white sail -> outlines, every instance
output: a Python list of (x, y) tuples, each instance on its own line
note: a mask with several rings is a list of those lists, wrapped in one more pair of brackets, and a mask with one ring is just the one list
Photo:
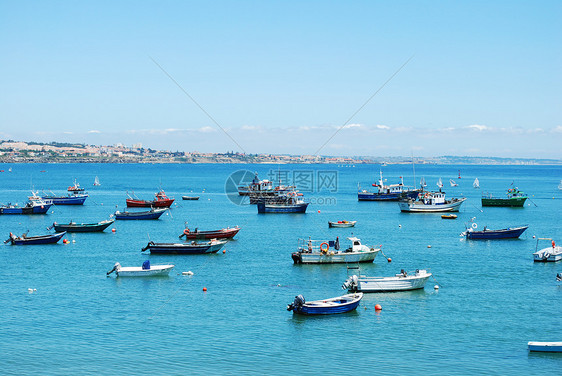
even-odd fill
[(95, 177), (94, 186), (99, 186), (100, 184), (98, 176)]
[(455, 187), (459, 185), (452, 179), (450, 179), (450, 183), (451, 187)]
[(474, 182), (473, 183), (473, 187), (475, 188), (479, 188), (479, 182), (478, 178), (475, 178)]
[(561, 190), (562, 190), (562, 180), (561, 180), (558, 186), (558, 189)]
[(443, 184), (441, 179), (440, 177), (437, 183), (437, 186), (440, 188), (444, 187), (443, 186)]

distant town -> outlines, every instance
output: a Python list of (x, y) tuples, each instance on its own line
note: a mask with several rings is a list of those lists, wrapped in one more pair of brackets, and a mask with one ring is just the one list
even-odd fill
[[(110, 146), (102, 146), (53, 142), (47, 143), (0, 140), (0, 163), (252, 163), (275, 164), (332, 164), (345, 165), (368, 164), (412, 164), (412, 157), (333, 156), (303, 155), (248, 154), (237, 152), (213, 153), (191, 152), (160, 150), (145, 148), (140, 143), (129, 146), (118, 144)], [(441, 156), (439, 157), (415, 157), (415, 164), (463, 164), (508, 165), (562, 165), (562, 159), (532, 159), (516, 158)]]

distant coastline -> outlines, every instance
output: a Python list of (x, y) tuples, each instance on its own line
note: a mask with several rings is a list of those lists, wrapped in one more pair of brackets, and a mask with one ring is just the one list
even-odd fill
[[(335, 156), (274, 154), (250, 154), (234, 152), (216, 153), (210, 153), (157, 150), (143, 148), (140, 144), (127, 147), (121, 144), (110, 146), (101, 146), (52, 142), (48, 143), (27, 142), (8, 140), (0, 140), (0, 163), (156, 163), (195, 164), (209, 163), (228, 164), (319, 164), (346, 165), (369, 164), (412, 164), (412, 157)], [(415, 164), (464, 165), (562, 165), (562, 159), (503, 158), (497, 157), (443, 156), (437, 157), (415, 157)]]

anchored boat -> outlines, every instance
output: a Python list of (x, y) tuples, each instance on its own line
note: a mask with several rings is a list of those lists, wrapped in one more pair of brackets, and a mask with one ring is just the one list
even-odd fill
[(127, 207), (165, 207), (167, 208), (171, 206), (174, 201), (174, 197), (168, 197), (163, 190), (161, 190), (155, 194), (155, 198), (152, 200), (142, 200), (136, 197), (129, 196), (126, 200)]
[(9, 203), (5, 205), (0, 205), (0, 214), (46, 214), (52, 205), (52, 201), (43, 199), (37, 196), (31, 196), (25, 206), (20, 206), (17, 204), (13, 204)]
[(482, 205), (484, 207), (523, 207), (525, 202), (528, 197), (524, 192), (520, 191), (515, 187), (507, 190), (506, 197), (494, 197), (490, 194), (483, 195), (481, 199)]
[(298, 239), (298, 251), (291, 254), (295, 264), (317, 264), (342, 263), (373, 262), (376, 256), (381, 250), (380, 248), (370, 248), (361, 244), (360, 238), (350, 237), (347, 239), (351, 241), (351, 246), (344, 250), (340, 250), (339, 241), (339, 237), (334, 241), (322, 242), (322, 241), (307, 239), (309, 240)]
[(532, 341), (528, 342), (528, 347), (529, 351), (536, 352), (562, 352), (562, 342), (537, 342)]
[(424, 213), (437, 212), (458, 212), (462, 204), (467, 198), (455, 198), (447, 200), (444, 192), (426, 192), (417, 200), (408, 199), (406, 200), (402, 200), (398, 202), (399, 207), (402, 212)]
[(58, 242), (67, 232), (62, 232), (58, 233), (39, 236), (35, 236), (29, 237), (25, 234), (19, 237), (15, 236), (14, 234), (10, 232), (9, 237), (5, 242), (5, 243), (9, 242), (13, 245), (25, 245), (48, 244), (53, 244)]
[[(70, 193), (66, 195), (56, 195), (51, 192), (51, 194), (44, 194), (40, 197), (44, 200), (50, 200), (55, 205), (83, 205), (85, 201), (88, 197), (88, 194), (84, 193), (76, 193), (72, 194)], [(31, 197), (35, 197), (35, 194)]]
[(384, 181), (381, 169), (380, 174), (380, 178), (378, 182), (371, 185), (377, 189), (373, 192), (359, 189), (358, 194), (358, 201), (397, 201), (402, 198), (411, 198), (413, 199), (417, 197), (420, 190), (407, 188), (403, 183), (402, 176), (400, 183), (388, 185), (384, 183)]
[(156, 243), (151, 241), (140, 251), (143, 252), (147, 250), (154, 254), (194, 254), (217, 253), (227, 242), (227, 240), (220, 240), (212, 239), (211, 241), (207, 242), (198, 243), (194, 241), (190, 243)]
[(133, 212), (124, 211), (122, 212), (117, 210), (114, 214), (116, 220), (143, 220), (158, 219), (162, 214), (168, 210), (168, 208), (153, 208), (149, 211)]
[(53, 223), (54, 230), (58, 232), (62, 231), (73, 232), (102, 232), (113, 223), (114, 223), (115, 219), (106, 220), (96, 223), (79, 223), (71, 222), (67, 224), (60, 224), (56, 222)]
[[(550, 238), (537, 238), (536, 250), (533, 254), (534, 258), (534, 262), (556, 262), (562, 260), (562, 247), (556, 246), (555, 241)], [(538, 245), (540, 240), (551, 240), (551, 247), (544, 248), (538, 251)]]
[(466, 237), (467, 239), (476, 240), (483, 239), (481, 240), (501, 239), (518, 238), (528, 227), (528, 225), (510, 228), (494, 230), (488, 229), (485, 225), (483, 230), (477, 230), (477, 223), (472, 223), (471, 227), (467, 228), (461, 235)]
[(123, 267), (117, 262), (111, 270), (106, 273), (107, 277), (108, 276), (115, 271), (117, 277), (139, 277), (162, 276), (167, 276), (174, 267), (174, 265), (151, 265), (149, 260), (145, 260), (141, 267)]
[(402, 269), (400, 274), (390, 277), (369, 277), (360, 275), (353, 275), (346, 280), (342, 286), (343, 289), (348, 289), (349, 291), (372, 292), (388, 292), (403, 291), (419, 289), (423, 289), (427, 281), (432, 275), (425, 270), (418, 269), (413, 273), (408, 273)]
[(183, 233), (179, 236), (180, 239), (185, 236), (187, 240), (188, 239), (229, 239), (234, 237), (241, 229), (237, 226), (231, 228), (229, 227), (218, 230), (204, 231), (199, 231), (197, 227), (192, 231), (187, 227), (185, 228)]
[(341, 221), (328, 221), (330, 229), (331, 228), (341, 228), (354, 227), (357, 221), (348, 221), (345, 220)]
[(354, 293), (327, 299), (306, 302), (303, 296), (301, 295), (296, 296), (294, 302), (287, 306), (287, 311), (293, 311), (294, 314), (311, 315), (317, 315), (336, 314), (348, 312), (355, 310), (358, 306), (363, 296), (363, 293)]

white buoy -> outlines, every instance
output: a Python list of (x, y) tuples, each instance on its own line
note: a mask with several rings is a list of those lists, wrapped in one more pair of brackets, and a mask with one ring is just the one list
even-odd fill
[(431, 248), (433, 246), (429, 245), (428, 244), (427, 248)]
[(72, 242), (73, 243), (77, 242), (73, 239)]
[(438, 290), (439, 288), (438, 284), (437, 286), (436, 284), (434, 287), (435, 290)]
[(186, 271), (188, 272), (182, 272), (182, 275), (190, 275), (190, 276), (195, 274), (191, 271)]
[(29, 293), (33, 293), (33, 289), (32, 288), (28, 288), (28, 291)]

